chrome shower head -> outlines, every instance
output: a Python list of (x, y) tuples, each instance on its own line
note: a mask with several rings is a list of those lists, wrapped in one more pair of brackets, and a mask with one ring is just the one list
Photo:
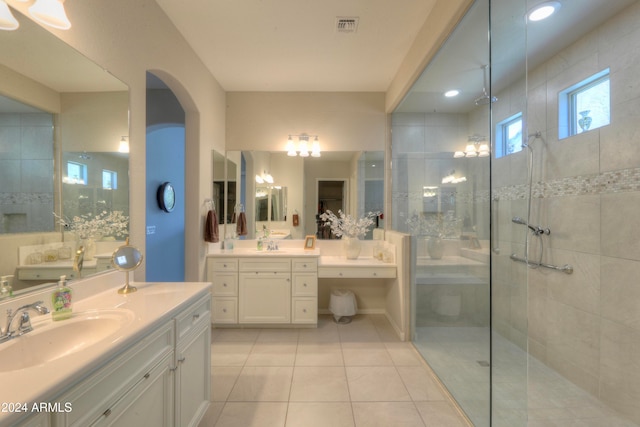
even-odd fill
[(528, 223), (523, 219), (520, 217), (516, 216), (512, 218), (512, 222), (517, 224), (524, 225), (528, 225)]
[(487, 92), (486, 87), (487, 89), (487, 76), (486, 71), (489, 66), (485, 64), (481, 67), (483, 71), (483, 84), (482, 95), (474, 100), (475, 106), (486, 105), (498, 101), (498, 98), (495, 96), (490, 96)]

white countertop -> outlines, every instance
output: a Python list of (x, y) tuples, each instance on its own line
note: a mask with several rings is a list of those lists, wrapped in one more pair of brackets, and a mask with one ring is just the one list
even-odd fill
[(319, 262), (318, 267), (354, 267), (358, 268), (381, 267), (396, 267), (396, 263), (387, 263), (373, 257), (366, 257), (360, 256), (356, 259), (348, 259), (343, 256), (321, 256)]
[[(132, 322), (118, 333), (85, 349), (50, 362), (24, 369), (0, 373), (0, 402), (25, 402), (30, 404), (50, 401), (70, 386), (138, 341), (154, 329), (169, 320), (186, 307), (208, 292), (211, 285), (207, 283), (134, 283), (139, 291), (125, 296), (117, 293), (118, 286), (75, 302), (73, 309), (76, 314), (89, 310), (125, 308), (133, 311), (135, 316)], [(23, 413), (12, 413), (0, 412), (0, 425), (4, 425), (26, 415)], [(40, 316), (34, 315), (32, 319), (33, 329), (37, 331)], [(14, 340), (29, 338), (27, 334)], [(153, 294), (153, 302), (148, 301)]]
[(320, 256), (319, 248), (306, 250), (301, 248), (285, 248), (275, 251), (268, 251), (264, 248), (261, 252), (254, 248), (236, 248), (229, 250), (217, 250), (208, 254), (207, 257), (316, 257)]

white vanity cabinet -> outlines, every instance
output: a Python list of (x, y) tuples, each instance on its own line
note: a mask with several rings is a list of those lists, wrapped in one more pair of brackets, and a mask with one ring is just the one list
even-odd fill
[(239, 323), (291, 323), (291, 260), (287, 258), (244, 258), (239, 260)]
[(99, 369), (70, 390), (56, 398), (55, 402), (69, 403), (73, 411), (53, 414), (52, 427), (73, 426), (193, 426), (198, 424), (209, 404), (210, 386), (210, 295), (207, 294), (175, 317), (157, 328), (136, 344)]
[(221, 325), (230, 324), (272, 324), (317, 325), (317, 294), (318, 290), (317, 277), (317, 256), (267, 255), (256, 256), (215, 256), (208, 259), (207, 271), (208, 279), (212, 284), (212, 323)]
[(196, 426), (206, 411), (209, 405), (210, 389), (211, 337), (210, 329), (211, 321), (210, 311), (211, 303), (210, 297), (206, 296), (176, 317), (176, 340), (174, 368), (176, 373), (175, 380), (175, 425), (182, 427)]
[(238, 304), (238, 259), (232, 258), (226, 258), (222, 259), (208, 259), (207, 274), (208, 279), (212, 284), (212, 322), (215, 324), (234, 324), (238, 323), (238, 314), (237, 310)]
[(317, 324), (318, 305), (317, 300), (318, 286), (317, 263), (317, 259), (292, 259), (292, 323), (299, 324)]

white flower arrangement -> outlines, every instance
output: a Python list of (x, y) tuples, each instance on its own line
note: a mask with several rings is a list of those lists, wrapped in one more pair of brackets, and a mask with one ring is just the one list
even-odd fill
[(320, 218), (324, 223), (329, 225), (334, 235), (338, 237), (361, 237), (366, 234), (370, 226), (374, 224), (374, 218), (378, 216), (380, 212), (369, 212), (362, 218), (356, 219), (350, 215), (346, 215), (340, 210), (338, 211), (338, 215), (336, 215), (330, 210), (325, 210), (327, 211), (320, 215)]
[(84, 239), (92, 238), (94, 239), (105, 236), (123, 237), (129, 234), (128, 229), (129, 217), (124, 215), (121, 211), (114, 211), (110, 212), (104, 211), (94, 216), (88, 214), (80, 216), (75, 216), (70, 220), (66, 220), (54, 213), (60, 224), (67, 230), (75, 233), (79, 238)]
[(412, 235), (433, 237), (446, 238), (454, 238), (459, 237), (462, 220), (454, 216), (453, 212), (448, 212), (444, 215), (440, 213), (429, 215), (428, 216), (423, 213), (414, 213), (406, 222)]

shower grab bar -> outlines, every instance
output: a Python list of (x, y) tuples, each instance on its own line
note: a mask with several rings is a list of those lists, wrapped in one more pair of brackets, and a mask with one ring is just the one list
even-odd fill
[(550, 264), (540, 263), (532, 263), (523, 258), (519, 257), (515, 254), (511, 254), (510, 259), (519, 262), (524, 263), (531, 267), (542, 267), (558, 271), (563, 272), (567, 274), (573, 274), (573, 267), (567, 263), (563, 266), (558, 266)]
[(493, 236), (491, 244), (491, 250), (496, 254), (500, 254), (499, 241), (499, 197), (495, 196), (492, 200), (494, 205), (493, 209), (494, 221), (491, 227), (492, 232)]

